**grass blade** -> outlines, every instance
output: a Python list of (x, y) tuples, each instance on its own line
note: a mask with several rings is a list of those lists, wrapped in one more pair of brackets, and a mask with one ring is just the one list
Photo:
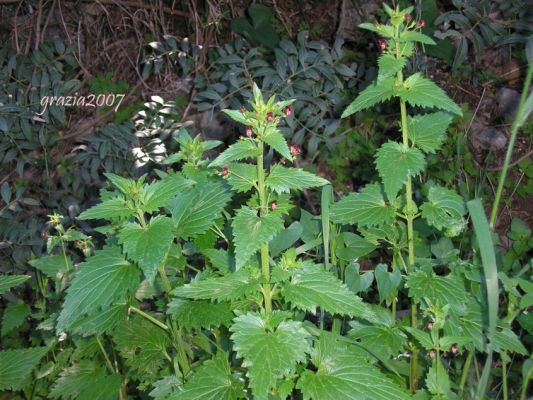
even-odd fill
[[(489, 322), (488, 333), (489, 341), (492, 342), (494, 337), (498, 318), (498, 283), (496, 259), (494, 249), (490, 228), (480, 199), (478, 198), (468, 202), (467, 205), (472, 220), (475, 233), (480, 252), (484, 274), (487, 293), (488, 317)], [(487, 349), (487, 357), (481, 378), (478, 384), (477, 399), (483, 399), (487, 391), (488, 381), (492, 364), (492, 349), (490, 344)]]

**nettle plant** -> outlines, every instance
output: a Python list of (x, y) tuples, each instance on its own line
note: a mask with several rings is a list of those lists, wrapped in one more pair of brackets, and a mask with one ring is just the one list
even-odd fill
[[(330, 238), (331, 253), (340, 274), (353, 291), (365, 293), (375, 277), (380, 301), (391, 307), (392, 318), (383, 318), (377, 323), (351, 321), (348, 336), (372, 348), (386, 358), (391, 357), (400, 374), (408, 377), (410, 391), (420, 398), (462, 398), (472, 395), (465, 385), (470, 377), (472, 360), (476, 352), (499, 353), (503, 371), (511, 353), (526, 355), (527, 351), (510, 327), (514, 317), (509, 315), (500, 321), (492, 336), (488, 335), (487, 302), (479, 253), (475, 249), (473, 261), (462, 260), (451, 239), (461, 234), (466, 228), (464, 199), (451, 189), (436, 185), (431, 180), (417, 188), (418, 176), (423, 175), (426, 164), (426, 155), (435, 153), (443, 143), (447, 128), (455, 115), (462, 115), (461, 109), (433, 82), (419, 73), (404, 78), (403, 70), (413, 53), (416, 42), (432, 46), (433, 40), (419, 31), (425, 23), (411, 18), (412, 7), (402, 10), (384, 6), (389, 19), (389, 24), (365, 23), (359, 27), (379, 33), (382, 53), (378, 59), (379, 70), (377, 80), (363, 91), (344, 111), (343, 118), (393, 98), (399, 102), (401, 142), (389, 140), (376, 151), (375, 162), (381, 181), (366, 185), (360, 192), (349, 194), (330, 207), (330, 219), (334, 224)], [(390, 265), (380, 264), (375, 267), (372, 276), (367, 272), (359, 276), (360, 265), (353, 261), (378, 250), (392, 258)], [(397, 319), (396, 307), (399, 303), (410, 304), (409, 321)], [(340, 226), (355, 223), (358, 234), (347, 231)], [(504, 398), (507, 398), (506, 370), (504, 372)], [(404, 365), (403, 355), (409, 359), (409, 366)], [(485, 393), (478, 392), (475, 398), (483, 398)], [(415, 113), (408, 115), (408, 105)], [(439, 109), (434, 112), (423, 112), (427, 109)]]

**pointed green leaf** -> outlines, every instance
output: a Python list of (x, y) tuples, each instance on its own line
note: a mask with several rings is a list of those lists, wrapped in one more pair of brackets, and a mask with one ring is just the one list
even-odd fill
[(17, 390), (22, 389), (31, 373), (36, 367), (41, 359), (49, 350), (45, 347), (34, 347), (36, 348), (31, 348), (12, 350), (0, 351), (0, 391), (7, 390)]
[(212, 181), (199, 183), (191, 190), (180, 192), (170, 203), (169, 208), (172, 214), (172, 220), (174, 225), (177, 229), (178, 236), (182, 238), (193, 238), (206, 232), (220, 215), (224, 208), (231, 198), (231, 193), (221, 181), (213, 182)]
[(436, 344), (433, 343), (430, 333), (417, 328), (415, 328), (406, 326), (402, 328), (416, 339), (419, 344), (426, 350), (430, 350), (435, 348)]
[(314, 371), (306, 370), (302, 373), (296, 387), (302, 392), (304, 400), (348, 400), (361, 399), (384, 400), (407, 400), (411, 398), (405, 391), (373, 365), (367, 362), (350, 346), (340, 343), (325, 335), (321, 335), (312, 354), (312, 362), (315, 367)]
[(31, 311), (30, 307), (24, 303), (9, 303), (5, 309), (2, 318), (2, 324), (1, 335), (4, 336), (11, 332), (22, 325), (27, 317), (30, 315)]
[(31, 278), (31, 276), (27, 275), (0, 275), (0, 295), (5, 293), (10, 290), (10, 289), (19, 285)]
[(353, 261), (358, 259), (374, 251), (377, 247), (375, 243), (365, 239), (360, 236), (350, 232), (345, 232), (341, 233), (344, 244), (344, 247), (339, 247), (337, 250), (337, 256), (341, 259), (347, 261)]
[(450, 114), (443, 112), (436, 112), (423, 115), (418, 115), (414, 117), (408, 117), (408, 135), (411, 142), (422, 150), (427, 153), (435, 153), (436, 150), (440, 148), (444, 140), (446, 131), (453, 118)]
[(130, 222), (125, 225), (120, 231), (118, 235), (118, 242), (124, 246), (124, 250), (128, 258), (138, 263), (148, 281), (152, 281), (157, 273), (157, 269), (163, 261), (174, 238), (172, 231), (172, 221), (167, 217), (159, 215), (150, 220), (150, 222), (144, 227), (136, 223)]
[(358, 96), (343, 112), (341, 118), (345, 118), (355, 113), (370, 107), (378, 103), (383, 102), (391, 98), (394, 94), (395, 77), (390, 76), (370, 85), (361, 92)]
[(431, 394), (440, 398), (444, 397), (444, 398), (448, 397), (448, 393), (450, 390), (450, 382), (446, 367), (441, 363), (440, 357), (433, 360), (432, 365), (429, 369), (426, 378), (426, 385)]
[(367, 304), (363, 303), (363, 301), (347, 288), (346, 285), (339, 280), (331, 273), (326, 271), (318, 265), (307, 264), (300, 268), (292, 270), (290, 283), (283, 286), (282, 293), (285, 300), (289, 302), (294, 306), (305, 311), (315, 312), (317, 307), (332, 314), (337, 314), (355, 316), (365, 319), (373, 319), (373, 313)]
[(136, 183), (135, 180), (129, 178), (125, 178), (115, 174), (111, 173), (104, 173), (104, 176), (117, 188), (124, 194), (126, 194), (131, 193), (134, 188)]
[(241, 139), (235, 143), (230, 146), (213, 161), (211, 162), (210, 167), (222, 167), (226, 166), (232, 162), (250, 158), (254, 158), (260, 155), (260, 151), (256, 144), (252, 141), (247, 139)]
[(55, 383), (50, 393), (50, 398), (54, 399), (73, 400), (84, 399), (115, 400), (119, 395), (121, 380), (119, 374), (107, 375), (101, 366), (92, 361), (83, 360), (62, 371), (59, 378)]
[(389, 53), (384, 53), (379, 57), (378, 62), (379, 69), (378, 74), (378, 80), (382, 80), (390, 76), (396, 75), (396, 73), (400, 71), (404, 68), (406, 61), (404, 57), (397, 58), (393, 55)]
[(445, 276), (438, 276), (432, 273), (428, 273), (420, 270), (409, 274), (406, 279), (409, 290), (409, 297), (411, 297), (417, 302), (421, 302), (424, 298), (431, 304), (435, 304), (441, 307), (451, 305), (451, 310), (460, 314), (464, 313), (466, 309), (467, 297), (463, 281), (459, 278), (452, 274)]
[(407, 181), (408, 177), (413, 177), (424, 170), (426, 162), (423, 154), (418, 149), (409, 147), (397, 142), (389, 141), (378, 150), (376, 157), (376, 167), (383, 182), (385, 191), (389, 199), (394, 199), (399, 191)]
[(183, 286), (175, 288), (172, 293), (177, 296), (182, 297), (199, 300), (214, 300), (221, 301), (241, 299), (258, 292), (259, 288), (258, 280), (251, 276), (249, 269), (242, 269), (221, 277), (212, 277), (202, 280), (197, 280)]
[(240, 192), (247, 192), (253, 188), (257, 183), (257, 168), (254, 164), (237, 163), (233, 163), (228, 166), (229, 170), (227, 181), (232, 187), (235, 191)]
[(151, 184), (143, 186), (141, 193), (142, 210), (145, 212), (151, 213), (162, 207), (166, 207), (172, 198), (186, 188), (191, 185), (191, 181), (188, 180), (179, 175), (169, 175), (161, 180)]
[(367, 184), (360, 193), (351, 193), (343, 198), (332, 206), (331, 211), (331, 218), (334, 223), (343, 224), (357, 224), (361, 226), (369, 226), (385, 224), (394, 220), (395, 216), (395, 206), (387, 203), (382, 192), (382, 186), (378, 184)]
[(408, 102), (413, 106), (416, 106), (442, 109), (458, 115), (462, 115), (462, 109), (450, 98), (446, 94), (442, 89), (429, 79), (423, 77), (419, 72), (406, 79), (402, 88), (400, 88), (398, 93), (401, 99)]
[(43, 256), (37, 259), (29, 261), (30, 265), (39, 270), (47, 276), (53, 279), (59, 278), (68, 270), (72, 269), (72, 262), (69, 256), (64, 257), (63, 255), (50, 255), (48, 256)]
[(165, 354), (170, 343), (170, 339), (167, 333), (157, 326), (139, 317), (133, 317), (117, 326), (112, 336), (118, 350), (121, 354), (127, 366), (131, 369), (130, 373), (140, 374), (144, 379), (155, 380), (159, 375), (159, 370), (166, 362)]
[(525, 355), (529, 354), (527, 350), (521, 342), (518, 336), (509, 328), (504, 328), (495, 332), (494, 341), (494, 346), (495, 350), (501, 353), (506, 352), (515, 353)]
[(314, 174), (305, 171), (299, 168), (290, 168), (284, 167), (277, 163), (271, 170), (270, 173), (265, 182), (266, 186), (278, 193), (287, 193), (291, 190), (300, 190), (308, 188), (322, 186), (328, 183), (327, 180)]
[(389, 298), (390, 295), (396, 293), (400, 285), (402, 277), (398, 268), (390, 272), (387, 270), (388, 268), (386, 264), (378, 264), (375, 268), (374, 272), (377, 284), (379, 295), (380, 302), (381, 302)]
[(428, 224), (440, 230), (447, 229), (447, 236), (455, 236), (462, 231), (467, 224), (463, 217), (465, 213), (465, 208), (463, 198), (454, 191), (443, 187), (435, 186), (429, 189), (428, 200), (420, 208), (422, 212), (422, 217), (426, 220)]
[(283, 220), (277, 215), (272, 213), (262, 217), (258, 216), (256, 210), (245, 206), (238, 210), (233, 220), (232, 225), (234, 238), (236, 257), (236, 268), (238, 269), (244, 266), (254, 254), (258, 251), (262, 244), (267, 243), (275, 237), (275, 235), (283, 229)]
[(290, 161), (292, 160), (292, 156), (286, 140), (282, 134), (276, 129), (270, 129), (263, 137), (263, 141), (267, 144), (273, 149), (286, 159)]
[(99, 335), (111, 332), (117, 324), (126, 320), (128, 316), (128, 304), (117, 304), (104, 309), (101, 311), (99, 310), (87, 316), (82, 318), (74, 323), (71, 328), (72, 333), (85, 337), (95, 335)]
[(57, 321), (57, 332), (65, 331), (81, 316), (107, 307), (116, 302), (125, 302), (127, 296), (135, 291), (139, 283), (139, 270), (125, 259), (118, 246), (111, 246), (95, 252), (94, 256), (88, 258), (79, 265), (68, 291), (60, 314)]
[(205, 361), (194, 373), (192, 377), (187, 381), (181, 390), (167, 397), (168, 400), (238, 400), (246, 397), (242, 380), (238, 374), (232, 374), (227, 353), (219, 351), (212, 360)]
[(246, 118), (243, 113), (239, 110), (224, 109), (221, 111), (230, 117), (230, 118), (239, 123), (245, 125), (251, 125), (253, 121)]
[(135, 211), (131, 205), (131, 204), (121, 197), (117, 197), (108, 199), (82, 212), (77, 218), (81, 220), (98, 219), (125, 218), (133, 215)]
[(435, 41), (430, 37), (422, 33), (410, 30), (404, 30), (400, 35), (400, 42), (404, 42), (411, 41), (419, 42), (425, 44), (432, 45), (436, 45)]
[(388, 38), (392, 38), (395, 36), (394, 29), (391, 25), (387, 25), (368, 23), (362, 23), (357, 26), (362, 29), (366, 29), (377, 33), (384, 37)]
[(168, 309), (167, 313), (173, 315), (177, 321), (179, 321), (180, 326), (186, 329), (197, 329), (215, 327), (222, 325), (228, 326), (234, 316), (229, 302), (224, 302), (214, 303), (209, 301), (195, 300), (186, 300), (177, 298), (171, 301), (168, 305)]
[(371, 349), (377, 353), (384, 355), (386, 357), (395, 356), (403, 350), (406, 342), (406, 336), (398, 327), (392, 326), (382, 326), (362, 324), (362, 323), (355, 321), (351, 321), (350, 324), (351, 329), (348, 333), (348, 337), (356, 339), (366, 348)]
[(310, 350), (310, 335), (302, 326), (301, 322), (295, 321), (280, 321), (279, 311), (275, 311), (266, 320), (257, 313), (248, 313), (235, 318), (235, 324), (229, 329), (233, 332), (231, 338), (234, 343), (234, 348), (239, 358), (243, 358), (243, 367), (247, 368), (247, 374), (255, 399), (264, 400), (269, 399), (269, 392), (277, 386), (277, 381), (295, 372), (299, 363), (305, 362), (307, 354)]

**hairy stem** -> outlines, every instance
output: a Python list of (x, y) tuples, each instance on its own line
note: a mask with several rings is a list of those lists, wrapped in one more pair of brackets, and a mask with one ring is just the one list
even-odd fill
[[(261, 263), (261, 269), (264, 281), (263, 285), (264, 307), (267, 314), (271, 313), (272, 309), (272, 304), (270, 280), (269, 251), (268, 243), (266, 243), (261, 245), (260, 251)], [(264, 145), (260, 140), (259, 145), (260, 153), (257, 159), (258, 192), (260, 205), (260, 215), (265, 216), (268, 212), (268, 207), (265, 186), (265, 175), (263, 157)]]
[[(413, 223), (416, 213), (416, 207), (413, 200), (413, 192), (411, 178), (409, 177), (406, 182), (405, 189), (406, 212), (405, 213), (407, 225), (408, 245), (408, 261), (409, 267), (413, 266), (415, 261), (414, 250), (414, 236)], [(410, 389), (413, 394), (417, 388), (418, 351), (417, 347), (413, 347), (412, 355), (410, 363)], [(400, 100), (401, 119), (402, 141), (405, 146), (409, 146), (408, 136), (406, 101)], [(417, 326), (417, 308), (416, 303), (412, 302), (411, 305), (411, 326), (416, 329)], [(397, 75), (397, 80), (398, 84), (403, 84), (403, 74), (400, 70)]]

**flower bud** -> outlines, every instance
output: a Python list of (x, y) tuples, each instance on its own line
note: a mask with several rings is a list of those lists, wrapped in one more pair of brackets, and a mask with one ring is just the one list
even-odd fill
[(387, 47), (387, 41), (384, 39), (379, 39), (378, 42), (378, 46), (381, 52), (385, 51)]
[(429, 353), (430, 358), (433, 359), (434, 359), (436, 354), (434, 350), (431, 350)]
[(229, 173), (229, 169), (227, 167), (223, 167), (222, 170), (222, 176), (226, 177)]
[(422, 19), (418, 21), (417, 27), (421, 29), (424, 28), (425, 24), (425, 21)]
[(246, 110), (244, 106), (241, 106), (240, 108), (240, 112), (244, 114)]
[(457, 355), (458, 349), (458, 348), (457, 344), (452, 344), (451, 349), (450, 348), (451, 353), (455, 355), (456, 353)]
[(272, 211), (276, 211), (277, 209), (277, 207), (278, 205), (276, 200), (272, 201), (271, 205), (271, 209)]
[(293, 157), (296, 157), (301, 154), (301, 149), (299, 145), (294, 143), (290, 145), (290, 152)]
[(269, 121), (269, 122), (273, 120), (274, 118), (274, 116), (272, 112), (268, 112), (267, 115), (267, 121)]
[(292, 107), (288, 106), (284, 109), (284, 112), (286, 116), (286, 117), (290, 117), (292, 114)]
[(251, 126), (246, 126), (246, 131), (245, 129), (246, 135), (249, 139), (250, 138), (253, 136), (253, 130)]
[(433, 322), (431, 321), (427, 323), (427, 329), (431, 331), (433, 328)]
[(404, 17), (406, 22), (410, 22), (412, 19), (412, 15), (410, 13), (406, 13)]

